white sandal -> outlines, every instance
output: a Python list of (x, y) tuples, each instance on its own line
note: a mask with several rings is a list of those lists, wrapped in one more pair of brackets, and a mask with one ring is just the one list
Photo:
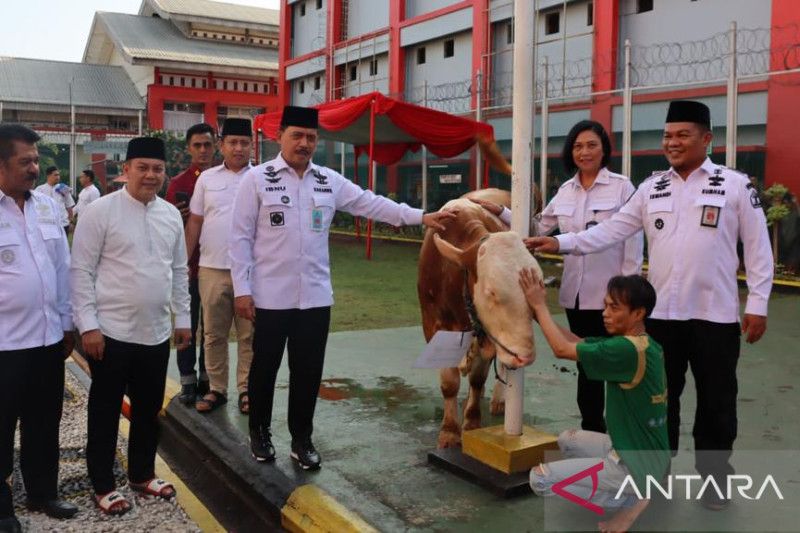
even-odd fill
[[(165, 500), (170, 500), (176, 496), (176, 490), (172, 484), (160, 478), (154, 478), (145, 484), (141, 484), (129, 483), (132, 489), (136, 491), (144, 494), (161, 498)], [(164, 489), (173, 489), (170, 495), (164, 495)]]
[[(115, 490), (108, 493), (102, 497), (98, 498), (99, 495), (95, 495), (94, 499), (97, 506), (106, 514), (112, 516), (120, 516), (126, 513), (132, 509), (132, 506), (128, 500), (118, 491)], [(116, 510), (113, 506), (117, 505)], [(120, 507), (119, 504), (125, 504)]]

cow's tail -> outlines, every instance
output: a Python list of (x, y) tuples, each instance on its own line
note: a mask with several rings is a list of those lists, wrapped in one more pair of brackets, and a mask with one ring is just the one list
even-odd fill
[(482, 154), (486, 161), (497, 171), (510, 176), (512, 173), (512, 167), (501, 152), (494, 139), (486, 135), (478, 134), (477, 137), (477, 141)]

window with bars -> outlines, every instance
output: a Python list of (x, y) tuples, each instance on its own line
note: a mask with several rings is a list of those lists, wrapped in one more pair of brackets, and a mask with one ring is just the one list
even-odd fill
[(416, 61), (418, 65), (421, 65), (426, 63), (426, 49), (423, 45), (423, 47), (418, 48), (416, 54)]
[(374, 59), (370, 61), (369, 68), (369, 75), (372, 76), (376, 76), (378, 73), (378, 59)]

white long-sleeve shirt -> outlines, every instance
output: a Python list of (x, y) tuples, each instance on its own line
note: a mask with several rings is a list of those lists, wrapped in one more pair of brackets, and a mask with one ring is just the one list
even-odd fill
[(423, 212), (364, 190), (333, 170), (310, 163), (303, 176), (299, 177), (280, 155), (276, 158), (252, 169), (243, 178), (235, 202), (230, 237), (231, 268), (235, 296), (252, 295), (257, 308), (278, 310), (296, 308), (303, 309), (333, 305), (333, 299), (329, 265), (328, 233), (335, 211), (340, 210), (397, 225), (421, 224)]
[[(577, 232), (608, 219), (624, 205), (636, 189), (627, 177), (612, 172), (602, 167), (591, 187), (584, 189), (577, 174), (562, 185), (543, 211), (537, 226), (538, 235), (548, 235), (558, 227), (560, 233)], [(589, 255), (569, 255), (564, 257), (564, 265), (559, 296), (559, 305), (574, 310), (577, 296), (580, 309), (593, 310), (604, 310), (604, 299), (609, 278), (619, 275), (640, 274), (643, 257), (644, 240), (642, 232), (638, 231), (624, 242), (620, 242), (601, 252)], [(510, 225), (511, 211), (505, 208), (500, 218)]]
[(231, 269), (228, 244), (233, 205), (239, 186), (245, 174), (251, 168), (249, 164), (238, 172), (233, 172), (223, 164), (209, 169), (201, 173), (197, 180), (190, 204), (190, 213), (203, 217), (203, 223), (199, 239), (200, 253), (199, 266), (217, 269)]
[(774, 266), (765, 219), (756, 190), (744, 174), (713, 164), (707, 157), (703, 164), (684, 180), (672, 169), (656, 174), (642, 183), (626, 205), (608, 220), (583, 232), (557, 236), (562, 251), (583, 254), (601, 251), (643, 229), (647, 237), (649, 253), (649, 279), (657, 292), (657, 302), (651, 317), (659, 319), (680, 320), (699, 319), (719, 323), (733, 323), (739, 320), (737, 273), (739, 262), (736, 249), (738, 239), (743, 242), (747, 283), (749, 292), (744, 313), (766, 316)]
[(60, 182), (55, 185), (45, 183), (35, 188), (36, 191), (53, 199), (59, 208), (60, 224), (64, 227), (70, 224), (69, 215), (67, 210), (75, 206), (75, 202), (71, 195), (69, 187)]
[(103, 334), (120, 341), (148, 345), (157, 345), (168, 339), (172, 331), (171, 310), (175, 315), (175, 328), (190, 328), (190, 304), (187, 261), (182, 219), (178, 210), (159, 197), (146, 204), (134, 199), (124, 188), (97, 200), (79, 219), (73, 240), (71, 273), (73, 310), (76, 324), (81, 333), (99, 328)]
[(69, 297), (69, 272), (70, 260), (67, 239), (61, 224), (59, 208), (51, 199), (34, 191), (25, 200), (23, 213), (12, 198), (0, 191), (0, 351), (19, 350), (52, 345), (63, 339), (64, 332), (73, 330), (72, 314)]
[(79, 214), (84, 211), (89, 204), (101, 197), (100, 191), (94, 184), (90, 184), (89, 186), (82, 189), (78, 195), (78, 200), (74, 210), (74, 214)]

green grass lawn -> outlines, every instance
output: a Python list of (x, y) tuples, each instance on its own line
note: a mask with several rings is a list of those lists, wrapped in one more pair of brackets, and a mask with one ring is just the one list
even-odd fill
[[(416, 289), (417, 269), (420, 245), (411, 243), (397, 243), (373, 240), (373, 258), (369, 262), (365, 257), (365, 243), (354, 238), (331, 236), (330, 244), (331, 270), (335, 303), (332, 310), (331, 331), (340, 331), (387, 328), (420, 325), (421, 319)], [(550, 307), (553, 312), (563, 312), (557, 303), (557, 289), (549, 290)], [(541, 263), (546, 276), (553, 275), (560, 276), (560, 267), (552, 264)]]

